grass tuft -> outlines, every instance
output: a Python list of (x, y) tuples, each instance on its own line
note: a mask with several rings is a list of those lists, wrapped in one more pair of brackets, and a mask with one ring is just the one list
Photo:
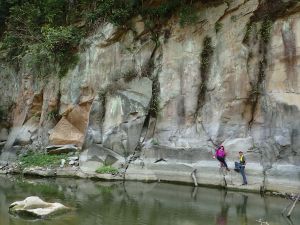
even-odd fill
[(96, 170), (97, 173), (104, 174), (116, 174), (118, 173), (118, 169), (111, 166), (102, 166), (97, 169)]
[(40, 153), (31, 153), (21, 157), (20, 160), (21, 167), (23, 168), (35, 166), (45, 167), (52, 166), (57, 166), (60, 164), (61, 160), (61, 159), (65, 159), (67, 158), (67, 154), (55, 155), (51, 155)]

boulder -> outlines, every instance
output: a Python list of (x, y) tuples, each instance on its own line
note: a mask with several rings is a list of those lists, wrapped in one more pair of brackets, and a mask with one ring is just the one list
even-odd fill
[(17, 201), (13, 203), (9, 206), (9, 211), (11, 214), (28, 217), (32, 217), (43, 218), (55, 215), (56, 214), (62, 213), (70, 209), (70, 208), (67, 207), (60, 203), (50, 203), (43, 201), (43, 200), (36, 196), (31, 196), (24, 199), (26, 200), (21, 201)]
[(56, 171), (55, 169), (39, 167), (40, 166), (35, 166), (33, 167), (29, 167), (24, 169), (23, 172), (24, 175), (28, 175), (31, 176), (31, 175), (43, 177), (55, 177), (56, 175)]
[(49, 139), (51, 144), (57, 144), (61, 145), (68, 144), (75, 144), (77, 145), (82, 143), (83, 142), (84, 134), (80, 131), (64, 117), (58, 122), (53, 131), (50, 135)]
[(56, 125), (50, 135), (49, 139), (50, 143), (54, 145), (75, 144), (81, 147), (83, 144), (86, 131), (88, 124), (91, 105), (91, 101), (87, 101), (79, 104), (68, 110), (62, 118)]

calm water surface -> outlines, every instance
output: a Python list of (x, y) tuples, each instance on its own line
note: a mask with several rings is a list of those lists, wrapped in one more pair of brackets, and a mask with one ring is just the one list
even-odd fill
[[(64, 178), (54, 179), (25, 179), (13, 176), (0, 176), (0, 225), (105, 225), (250, 225), (261, 224), (255, 221), (261, 219), (272, 225), (300, 225), (300, 205), (298, 204), (294, 210), (291, 222), (281, 216), (281, 211), (289, 202), (284, 199), (272, 197), (268, 197), (262, 198), (256, 194), (232, 192), (221, 190), (160, 183), (153, 183), (149, 184), (137, 182), (127, 182), (123, 184), (122, 182), (105, 182), (80, 179), (68, 179)], [(29, 196), (40, 196), (44, 201), (55, 202), (59, 202), (74, 208), (74, 211), (59, 216), (51, 219), (43, 220), (27, 220), (11, 216), (8, 212), (8, 207), (13, 201), (22, 200)]]

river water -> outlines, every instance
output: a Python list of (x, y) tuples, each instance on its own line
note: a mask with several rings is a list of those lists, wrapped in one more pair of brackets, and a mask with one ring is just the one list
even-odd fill
[[(196, 188), (189, 186), (162, 183), (120, 182), (108, 182), (79, 179), (58, 178), (54, 179), (32, 179), (13, 176), (0, 176), (0, 225), (106, 225), (249, 225), (262, 224), (256, 220), (266, 221), (271, 225), (300, 225), (300, 204), (295, 207), (290, 221), (281, 215), (281, 211), (290, 201), (275, 197), (262, 197), (258, 194), (234, 192), (200, 187)], [(29, 196), (38, 196), (46, 201), (62, 203), (67, 206), (72, 207), (72, 211), (47, 220), (27, 220), (13, 216), (8, 213), (8, 206), (15, 201), (22, 200)]]

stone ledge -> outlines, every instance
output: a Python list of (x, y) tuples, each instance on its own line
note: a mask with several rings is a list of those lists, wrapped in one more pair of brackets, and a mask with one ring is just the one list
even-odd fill
[[(197, 169), (196, 175), (197, 183), (201, 186), (205, 186), (222, 187), (231, 190), (250, 192), (260, 192), (265, 180), (265, 191), (268, 191), (284, 193), (293, 193), (299, 192), (300, 183), (296, 180), (292, 181), (288, 180), (284, 177), (276, 177), (276, 179), (269, 177), (264, 178), (262, 171), (262, 167), (255, 163), (249, 164), (246, 170), (248, 185), (243, 186), (241, 175), (232, 170), (230, 172), (226, 172), (219, 168), (217, 161), (201, 161), (195, 164), (190, 164), (175, 162), (163, 162), (156, 163), (151, 159), (146, 159), (142, 164), (139, 162), (132, 162), (126, 171), (125, 180), (131, 180), (149, 182), (161, 182), (184, 183), (194, 185), (194, 182), (191, 176), (192, 170)], [(54, 168), (48, 169), (50, 168), (32, 167), (34, 168), (26, 168), (23, 172), (24, 175), (48, 177), (66, 177), (85, 178), (107, 180), (114, 181), (123, 180), (123, 176), (121, 174), (117, 175), (105, 174), (98, 174), (95, 172), (84, 172), (78, 167)], [(20, 173), (20, 171), (8, 171), (2, 173)]]

